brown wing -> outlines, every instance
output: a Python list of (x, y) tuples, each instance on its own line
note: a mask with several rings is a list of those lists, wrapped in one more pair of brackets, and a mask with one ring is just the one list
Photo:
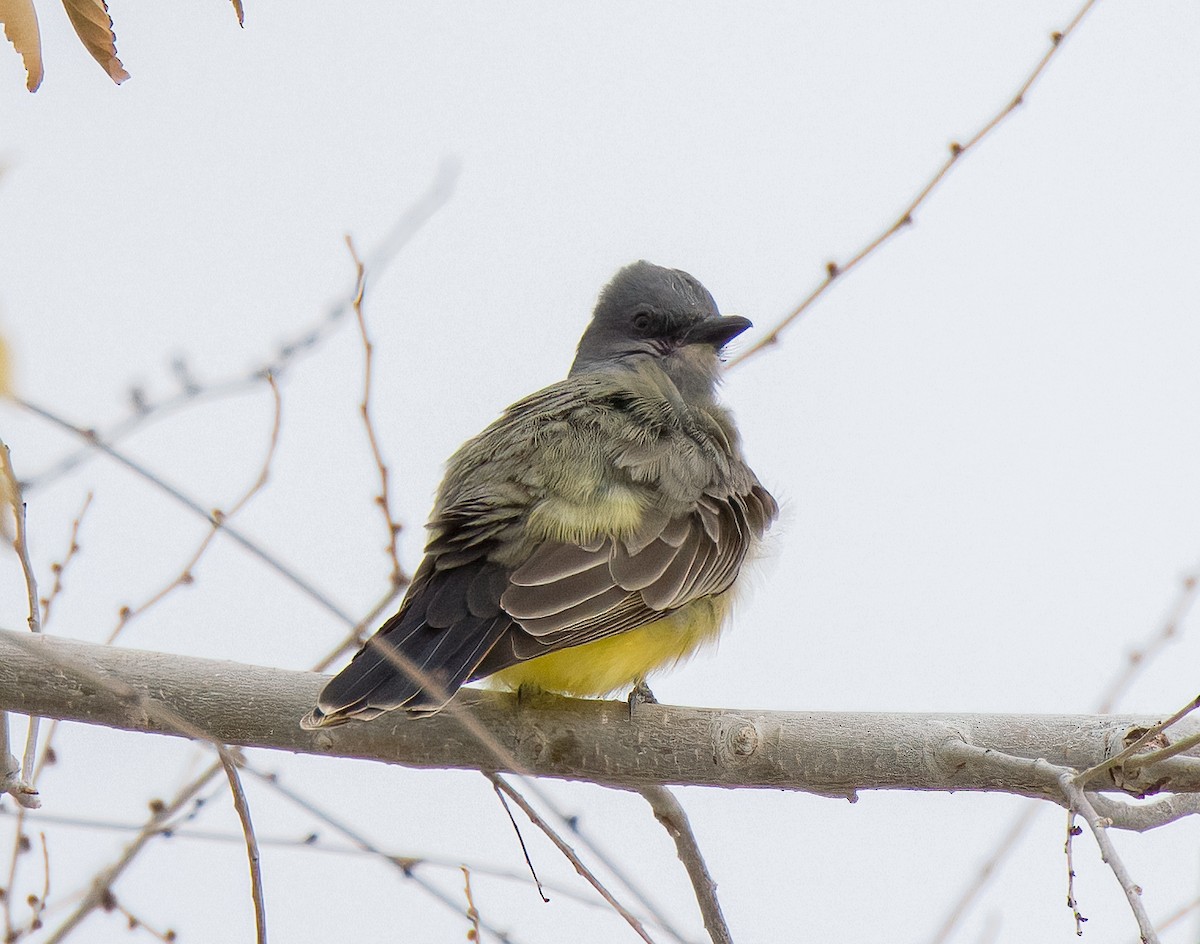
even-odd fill
[(692, 511), (672, 518), (657, 512), (648, 512), (641, 528), (627, 539), (605, 539), (588, 547), (558, 542), (545, 542), (508, 578), (509, 584), (500, 597), (500, 606), (515, 621), (471, 675), (475, 679), (549, 652), (586, 643), (645, 625), (697, 599), (723, 592), (732, 584), (752, 543), (761, 537), (778, 508), (768, 492), (755, 482), (746, 492), (720, 497), (706, 491)]

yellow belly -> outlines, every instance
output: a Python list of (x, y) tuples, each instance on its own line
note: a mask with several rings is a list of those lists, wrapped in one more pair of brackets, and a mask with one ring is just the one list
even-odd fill
[(490, 686), (510, 690), (525, 686), (573, 696), (602, 696), (612, 694), (643, 680), (652, 672), (673, 667), (716, 638), (729, 607), (729, 597), (727, 593), (700, 599), (655, 622), (606, 638), (550, 653), (500, 671), (486, 679)]

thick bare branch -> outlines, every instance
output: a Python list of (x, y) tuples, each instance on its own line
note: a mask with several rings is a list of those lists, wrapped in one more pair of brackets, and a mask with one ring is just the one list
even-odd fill
[[(476, 725), (507, 747), (524, 772), (636, 790), (652, 785), (681, 784), (789, 789), (850, 798), (860, 789), (966, 790), (997, 791), (1040, 797), (1060, 797), (1061, 789), (1033, 767), (1033, 758), (1080, 771), (1118, 751), (1129, 729), (1149, 727), (1156, 719), (1142, 716), (1069, 716), (882, 713), (769, 712), (644, 705), (630, 718), (627, 703), (540, 696), (521, 700), (501, 693), (466, 691), (459, 697)], [(430, 719), (411, 719), (398, 712), (366, 724), (352, 723), (330, 730), (304, 731), (297, 724), (325, 680), (319, 675), (167, 654), (106, 647), (57, 638), (0, 630), (0, 709), (140, 731), (177, 734), (163, 719), (177, 716), (220, 742), (306, 753), (363, 758), (421, 768), (497, 769), (497, 757), (460, 720), (445, 712)], [(1184, 755), (1140, 771), (1132, 781), (1097, 783), (1094, 788), (1112, 792), (1151, 783), (1164, 792), (1200, 792), (1200, 758)], [(76, 663), (118, 681), (138, 697), (119, 697), (69, 668)], [(1022, 768), (992, 764), (980, 750), (967, 757), (956, 748), (964, 744), (1032, 760)], [(138, 706), (143, 698), (170, 710), (149, 713)], [(1191, 718), (1176, 732), (1183, 737), (1198, 728)]]

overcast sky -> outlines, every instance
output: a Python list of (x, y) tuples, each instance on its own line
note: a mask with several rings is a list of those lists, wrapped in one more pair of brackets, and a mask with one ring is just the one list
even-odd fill
[[(943, 160), (1004, 104), (1076, 9), (1073, 1), (1005, 3), (312, 4), (249, 1), (244, 31), (226, 3), (113, 4), (119, 50), (132, 79), (116, 88), (77, 43), (61, 8), (41, 4), (46, 82), (29, 96), (18, 57), (0, 46), (0, 329), (12, 348), (19, 394), (100, 430), (128, 417), (131, 386), (155, 401), (177, 390), (176, 357), (204, 385), (246, 374), (307, 333), (353, 286), (344, 233), (368, 254), (441, 174), (447, 201), (369, 285), (366, 309), (376, 346), (375, 412), (390, 467), (406, 567), (419, 561), (422, 525), (445, 458), (512, 401), (564, 375), (601, 284), (638, 257), (693, 272), (726, 310), (754, 320), (744, 348), (901, 211)], [(786, 508), (752, 588), (720, 646), (652, 686), (663, 702), (737, 708), (1075, 713), (1091, 711), (1130, 649), (1151, 637), (1199, 554), (1200, 5), (1102, 2), (1065, 45), (1018, 113), (958, 166), (899, 238), (838, 283), (776, 347), (730, 372), (723, 394), (739, 418), (749, 461)], [(781, 792), (681, 790), (693, 819), (737, 941), (928, 941), (974, 868), (1025, 802), (1001, 796), (865, 794), (857, 804)], [(357, 414), (363, 349), (345, 319), (282, 378), (283, 428), (270, 483), (236, 521), (350, 612), (364, 614), (387, 586), (375, 470)], [(121, 469), (98, 459), (29, 492), (30, 541), (45, 584), (87, 491), (96, 494), (49, 631), (94, 640), (180, 571), (207, 527)], [(393, 851), (524, 869), (510, 826), (482, 777), (262, 754), (253, 759)], [(128, 626), (123, 644), (306, 669), (343, 635), (341, 623), (220, 538), (183, 589)], [(380, 862), (271, 846), (262, 860), (273, 940), (462, 941), (467, 925)], [(41, 782), (46, 812), (134, 823), (208, 759), (186, 744), (75, 726), (59, 734), (60, 762)], [(227, 507), (253, 480), (270, 436), (271, 396), (263, 387), (156, 419), (123, 446), (207, 507)], [(177, 839), (154, 843), (115, 890), (139, 917), (193, 942), (253, 939), (241, 846)], [(1073, 941), (1062, 853), (1064, 814), (1048, 806), (954, 941)], [(642, 880), (678, 924), (700, 939), (700, 919), (670, 841), (640, 799), (577, 784), (546, 788)], [(477, 873), (472, 883), (480, 912), (519, 942), (631, 940), (615, 915)], [(1115, 837), (1158, 919), (1197, 896), (1197, 824), (1184, 822), (1145, 836)], [(1193, 619), (1161, 659), (1147, 666), (1119, 708), (1163, 715), (1196, 695), (1200, 632)], [(1137, 936), (1119, 889), (1086, 836), (1074, 859), (1089, 941), (1124, 942)], [(46, 826), (55, 893), (79, 887), (128, 840), (122, 835)], [(35, 476), (75, 448), (67, 437), (7, 404), (0, 425), (20, 475)], [(260, 836), (301, 837), (317, 826), (253, 781), (246, 785)], [(570, 867), (531, 828), (524, 831), (540, 875), (587, 893)], [(11, 557), (0, 575), (3, 626), (24, 625), (24, 590)], [(194, 825), (236, 834), (226, 791), (218, 789)], [(97, 914), (73, 939), (112, 942), (124, 919)], [(1195, 940), (1200, 914), (1164, 932), (1164, 941)], [(461, 875), (446, 869), (428, 876), (461, 902)]]

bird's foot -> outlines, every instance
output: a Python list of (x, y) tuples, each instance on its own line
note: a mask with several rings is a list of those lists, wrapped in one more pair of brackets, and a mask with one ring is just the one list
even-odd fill
[(630, 718), (632, 719), (635, 709), (638, 705), (645, 704), (658, 704), (657, 700), (644, 679), (639, 679), (632, 688), (628, 696), (627, 700)]
[(529, 703), (536, 700), (537, 696), (544, 692), (539, 686), (527, 682), (519, 685), (515, 691), (517, 708), (520, 709)]

